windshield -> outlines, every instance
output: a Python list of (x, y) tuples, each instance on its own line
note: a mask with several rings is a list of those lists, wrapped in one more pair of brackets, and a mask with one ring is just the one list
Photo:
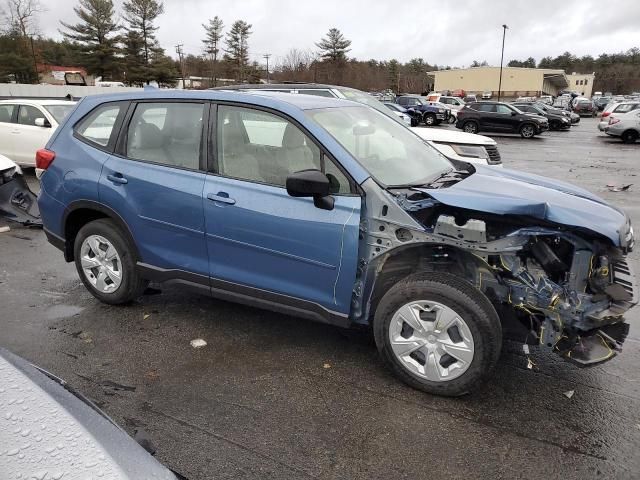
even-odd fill
[(362, 107), (352, 107), (348, 108), (329, 108), (306, 111), (306, 115), (316, 122), (330, 134), (381, 183), (388, 186), (423, 185), (444, 173), (453, 169), (451, 163), (435, 149), (423, 141), (409, 129), (370, 108)]
[(74, 108), (75, 104), (58, 104), (56, 105), (44, 105), (44, 107), (54, 118), (57, 123), (61, 124), (70, 111)]

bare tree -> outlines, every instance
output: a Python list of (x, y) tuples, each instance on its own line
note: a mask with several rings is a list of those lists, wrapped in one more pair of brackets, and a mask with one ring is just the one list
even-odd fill
[(6, 0), (6, 8), (5, 17), (10, 29), (17, 33), (23, 37), (27, 37), (35, 35), (38, 31), (38, 25), (37, 18), (38, 14), (45, 11), (41, 4), (40, 0)]

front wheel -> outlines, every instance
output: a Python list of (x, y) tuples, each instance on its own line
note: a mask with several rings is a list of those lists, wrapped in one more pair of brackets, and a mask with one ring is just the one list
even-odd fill
[(534, 126), (529, 124), (526, 124), (521, 127), (520, 132), (521, 137), (527, 139), (532, 138), (534, 137), (536, 132)]
[(455, 124), (457, 122), (457, 118), (455, 116), (451, 115), (448, 120), (448, 123), (451, 124)]
[(100, 219), (88, 223), (80, 229), (75, 239), (74, 248), (74, 255), (76, 267), (81, 280), (92, 295), (104, 303), (115, 305), (129, 302), (140, 296), (146, 287), (148, 282), (140, 277), (135, 267), (136, 262), (135, 255), (125, 236), (117, 226), (110, 219)]
[(423, 117), (423, 120), (426, 126), (432, 126), (436, 124), (436, 119), (435, 115), (430, 113), (426, 113)]
[(393, 286), (381, 299), (374, 316), (373, 328), (377, 348), (386, 366), (402, 381), (415, 388), (429, 393), (447, 396), (458, 396), (468, 393), (482, 384), (495, 366), (500, 354), (502, 338), (500, 319), (490, 301), (479, 291), (470, 284), (456, 276), (445, 273), (432, 274), (427, 277), (419, 274), (411, 276)]

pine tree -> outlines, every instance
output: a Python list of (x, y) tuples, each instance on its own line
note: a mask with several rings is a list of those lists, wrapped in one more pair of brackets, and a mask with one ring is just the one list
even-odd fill
[(79, 0), (79, 6), (75, 7), (74, 11), (81, 21), (72, 25), (61, 21), (62, 26), (69, 30), (61, 32), (65, 39), (80, 44), (82, 55), (81, 65), (85, 67), (89, 73), (105, 78), (117, 72), (118, 61), (116, 56), (119, 52), (118, 44), (120, 40), (118, 33), (120, 27), (114, 19), (114, 8), (112, 0)]
[(331, 28), (328, 32), (325, 38), (321, 39), (321, 41), (315, 44), (321, 50), (320, 54), (323, 59), (333, 62), (346, 61), (347, 59), (346, 54), (350, 51), (349, 47), (352, 42), (346, 39), (342, 33), (336, 28)]
[(205, 38), (203, 39), (204, 47), (204, 52), (211, 57), (211, 82), (212, 86), (216, 86), (217, 81), (216, 76), (216, 66), (220, 49), (220, 42), (222, 38), (222, 33), (224, 25), (222, 20), (217, 15), (212, 19), (210, 19), (208, 24), (203, 24), (205, 31)]
[(125, 14), (125, 19), (128, 24), (127, 31), (132, 32), (136, 32), (142, 41), (142, 50), (145, 63), (148, 64), (150, 60), (152, 49), (158, 47), (158, 43), (155, 34), (158, 28), (154, 23), (158, 16), (164, 13), (164, 8), (163, 3), (156, 0), (129, 0), (124, 2), (123, 7)]
[(232, 25), (230, 30), (227, 34), (225, 41), (226, 45), (224, 58), (235, 66), (237, 80), (242, 83), (245, 79), (245, 70), (249, 61), (248, 52), (248, 38), (252, 32), (251, 31), (252, 25), (242, 20), (237, 20)]

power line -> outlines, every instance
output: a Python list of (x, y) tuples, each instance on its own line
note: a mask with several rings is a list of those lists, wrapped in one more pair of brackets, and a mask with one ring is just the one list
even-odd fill
[(183, 84), (183, 88), (186, 89), (186, 82), (184, 74), (183, 49), (183, 44), (179, 44), (175, 46), (175, 50), (179, 58), (180, 70)]
[(267, 53), (263, 55), (263, 59), (264, 57), (266, 61), (266, 68), (267, 80), (267, 84), (271, 83), (270, 82), (269, 69), (269, 58), (271, 57), (271, 53)]

